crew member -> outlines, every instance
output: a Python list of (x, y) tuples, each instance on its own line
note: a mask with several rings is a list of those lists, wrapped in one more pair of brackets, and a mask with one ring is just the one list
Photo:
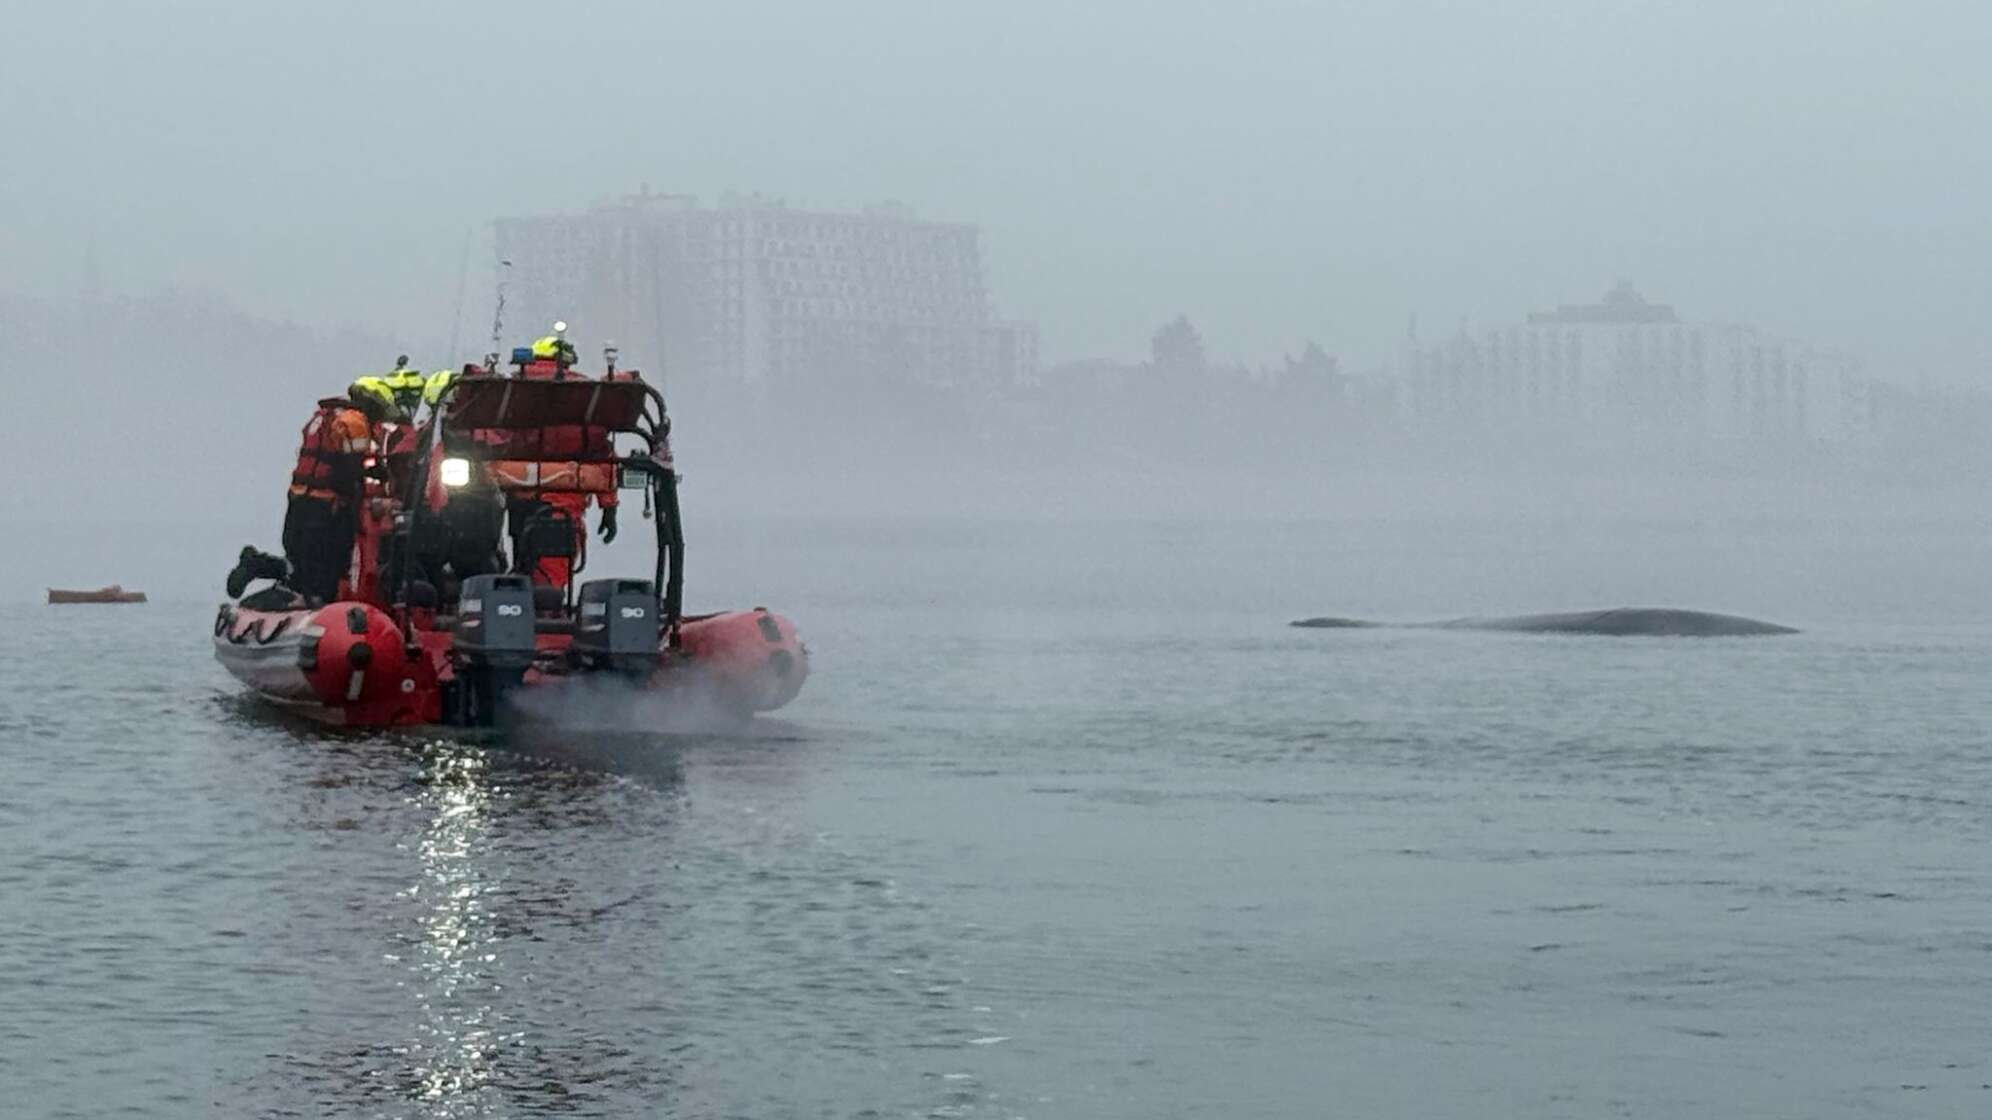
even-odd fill
[(444, 391), (459, 375), (458, 371), (445, 369), (436, 371), (428, 376), (424, 383), (421, 401), (433, 412), (437, 406)]
[(395, 368), (378, 379), (393, 395), (402, 412), (412, 421), (416, 415), (423, 401), (427, 378), (418, 370), (409, 367), (409, 358), (405, 354), (397, 357)]
[[(592, 499), (601, 511), (598, 534), (603, 544), (612, 543), (618, 532), (618, 496), (613, 489), (601, 491), (554, 491), (520, 490), (509, 491), (506, 503), (515, 559), (526, 554), (525, 538), (535, 521), (564, 520), (572, 526), (575, 554), (580, 554), (585, 546), (587, 509)], [(528, 573), (536, 583), (549, 586), (563, 586), (569, 581), (573, 560), (570, 556), (539, 556)]]
[(536, 340), (531, 346), (530, 351), (534, 362), (553, 362), (562, 370), (571, 368), (576, 362), (575, 348), (564, 336), (566, 322), (555, 322), (554, 333)]
[[(471, 457), (472, 475), (465, 485), (455, 488), (443, 486), (441, 464), (457, 447), (434, 448), (424, 489), (425, 510), (414, 544), (414, 558), (420, 569), (446, 602), (455, 596), (451, 586), (470, 576), (503, 570), (498, 544), (502, 533), (504, 498), (484, 470), (480, 457)], [(445, 369), (429, 376), (423, 396), (431, 411), (423, 430), (441, 422), (436, 409), (446, 388), (462, 374)], [(467, 366), (463, 374), (482, 373), (476, 366)]]
[[(354, 381), (351, 391), (365, 393), (369, 402), (375, 405), (379, 418), (370, 426), (374, 449), (371, 476), (383, 483), (386, 496), (404, 500), (412, 485), (411, 474), (417, 447), (413, 416), (401, 403), (401, 396), (392, 389), (386, 377), (366, 376)], [(416, 399), (418, 408), (421, 400), (419, 393)]]
[[(527, 572), (537, 584), (563, 587), (569, 582), (574, 557), (583, 554), (586, 542), (586, 511), (592, 499), (602, 512), (598, 532), (605, 545), (616, 538), (618, 495), (612, 486), (600, 491), (517, 489), (507, 491), (507, 511), (515, 567), (530, 556), (533, 562)], [(610, 433), (604, 428), (581, 425), (562, 425), (539, 429), (521, 450), (529, 450), (530, 457), (542, 461), (601, 458), (610, 454)], [(575, 362), (575, 348), (564, 338), (565, 322), (555, 322), (554, 333), (536, 340), (531, 347), (532, 360), (521, 367), (520, 377), (531, 380), (565, 380), (584, 377), (571, 369)], [(531, 542), (535, 526), (565, 520), (572, 528), (572, 556), (537, 556)]]
[(373, 448), (372, 423), (385, 417), (387, 407), (380, 397), (357, 384), (349, 387), (346, 396), (323, 399), (303, 429), (300, 451), (291, 481), (283, 533), (283, 546), (293, 588), (315, 603), (329, 602), (337, 595), (340, 579), (350, 563), (358, 503), (363, 496), (365, 463)]
[(446, 390), (461, 378), (481, 379), (492, 376), (493, 367), (481, 366), (475, 363), (467, 363), (459, 369), (442, 369), (427, 375), (424, 381), (420, 401), (431, 411), (425, 420), (434, 418), (437, 409)]
[(503, 558), (499, 551), (504, 513), (504, 497), (485, 472), (482, 463), (472, 459), (470, 477), (462, 486), (444, 486), (442, 465), (445, 455), (437, 454), (431, 461), (429, 476), (422, 498), (424, 509), (412, 539), (412, 557), (418, 570), (447, 603), (455, 598), (460, 581), (471, 576), (502, 571)]

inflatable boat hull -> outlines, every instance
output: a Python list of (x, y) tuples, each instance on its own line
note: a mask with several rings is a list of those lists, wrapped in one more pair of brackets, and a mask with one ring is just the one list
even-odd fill
[[(217, 612), (213, 638), (216, 657), (233, 675), (265, 699), (328, 723), (359, 727), (410, 726), (451, 722), (445, 696), (459, 675), (450, 631), (415, 626), (413, 645), (388, 613), (365, 603), (339, 602), (315, 609), (264, 611), (224, 603)], [(679, 650), (662, 650), (655, 670), (621, 678), (639, 690), (665, 690), (669, 685), (697, 680), (703, 694), (740, 719), (780, 708), (795, 699), (808, 675), (808, 654), (790, 621), (758, 607), (684, 619)], [(529, 689), (554, 688), (587, 676), (568, 659), (569, 634), (537, 634), (534, 667), (523, 672), (519, 685)]]

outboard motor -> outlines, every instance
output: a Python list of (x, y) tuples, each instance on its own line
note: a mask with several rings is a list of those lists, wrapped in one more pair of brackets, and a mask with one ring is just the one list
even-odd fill
[(509, 689), (519, 684), (536, 657), (533, 583), (526, 575), (490, 574), (469, 577), (462, 581), (454, 645), (457, 661), (457, 681), (453, 696), (446, 699), (457, 723), (469, 726), (488, 726), (493, 723), (500, 700)]
[(586, 582), (580, 588), (575, 629), (569, 652), (576, 662), (585, 668), (614, 670), (633, 675), (648, 674), (660, 660), (661, 610), (653, 583), (637, 579), (599, 579)]

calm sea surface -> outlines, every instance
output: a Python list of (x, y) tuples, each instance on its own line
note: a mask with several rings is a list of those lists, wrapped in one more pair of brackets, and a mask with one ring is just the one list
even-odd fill
[[(0, 608), (0, 1115), (21, 1116), (1317, 1117), (1992, 1116), (1992, 540), (1963, 528), (1672, 524), (1401, 529), (1369, 524), (1041, 525), (960, 521), (714, 525), (693, 536), (694, 605), (770, 605), (795, 617), (814, 650), (816, 675), (799, 703), (741, 737), (552, 731), (490, 742), (422, 734), (334, 734), (285, 721), (245, 698), (208, 652), (212, 601), (190, 591), (138, 608)], [(1727, 609), (1804, 627), (1795, 638), (1703, 641), (1285, 628), (1314, 612), (1405, 618), (1630, 604)], [(214, 542), (214, 583), (239, 541)]]

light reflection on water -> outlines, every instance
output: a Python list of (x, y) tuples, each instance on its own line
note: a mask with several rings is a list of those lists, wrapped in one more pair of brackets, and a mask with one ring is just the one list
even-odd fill
[(488, 786), (489, 759), (481, 750), (457, 744), (442, 744), (423, 760), (419, 790), (409, 798), (428, 818), (417, 847), (419, 878), (402, 893), (415, 905), (421, 935), (411, 962), (413, 994), (421, 1009), (421, 1039), (410, 1056), (418, 1081), (417, 1096), (432, 1105), (431, 1115), (442, 1117), (473, 1115), (478, 1095), (492, 1079), (498, 1039), (492, 997), (499, 989), (500, 962), (488, 907), (492, 886), (489, 870), (478, 854), (489, 842), (492, 793)]

